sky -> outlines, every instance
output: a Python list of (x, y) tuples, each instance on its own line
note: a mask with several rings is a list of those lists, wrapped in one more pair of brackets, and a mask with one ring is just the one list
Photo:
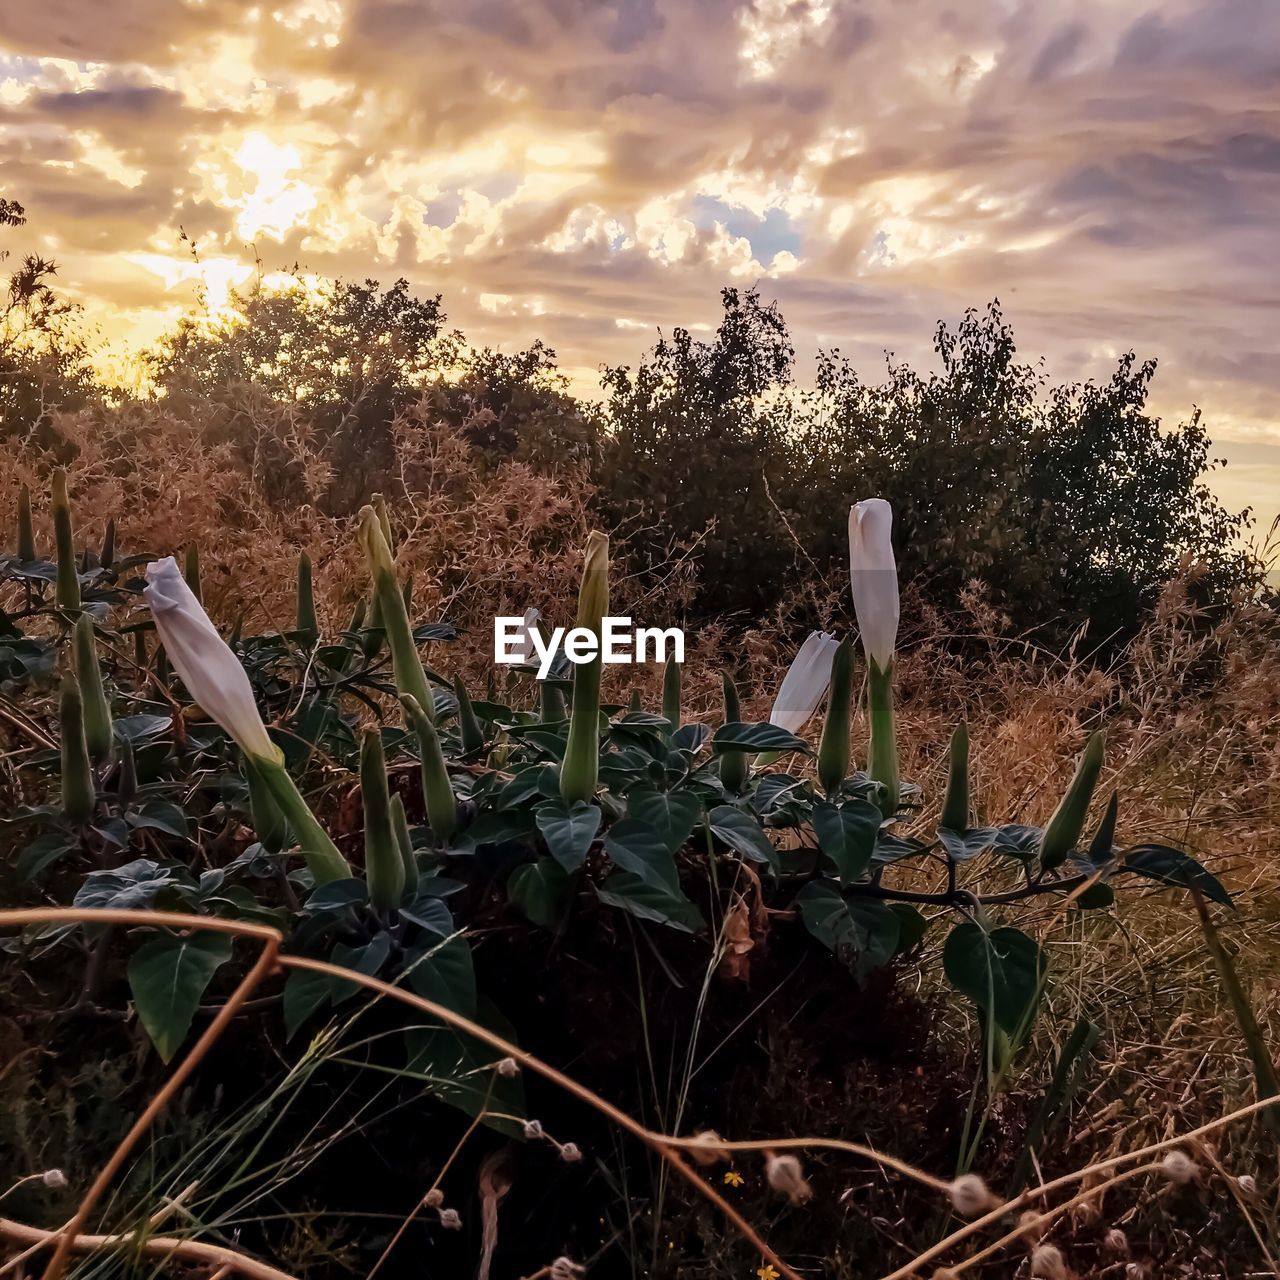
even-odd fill
[(805, 376), (816, 347), (839, 347), (868, 378), (882, 370), (885, 350), (927, 366), (934, 325), (999, 296), (1026, 358), (1042, 357), (1051, 378), (1105, 378), (1123, 350), (1159, 358), (1154, 407), (1171, 423), (1200, 406), (1227, 468), (1212, 483), (1232, 508), (1253, 505), (1263, 526), (1280, 510), (1280, 11), (1277, 0), (956, 0), (281, 0), (10, 0), (0, 5), (0, 193), (26, 205), (29, 226), (5, 233), (4, 246), (54, 256), (62, 284), (102, 334), (104, 367), (125, 378), (133, 355), (204, 294), (215, 310), (261, 268), (411, 283), (424, 294), (442, 293), (448, 316), (472, 341), (511, 350), (546, 339), (579, 392), (593, 392), (601, 363), (633, 363), (661, 328), (714, 326), (722, 285), (757, 286), (789, 319)]

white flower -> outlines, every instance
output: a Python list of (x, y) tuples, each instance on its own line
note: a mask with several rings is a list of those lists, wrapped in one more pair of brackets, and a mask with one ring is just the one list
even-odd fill
[(159, 636), (169, 659), (195, 702), (228, 732), (246, 754), (277, 761), (279, 753), (271, 741), (255, 703), (252, 687), (245, 671), (227, 644), (223, 641), (183, 577), (172, 556), (147, 565), (144, 596), (152, 612)]
[(828, 633), (815, 631), (810, 634), (793, 660), (778, 691), (769, 717), (770, 722), (792, 733), (798, 733), (815, 712), (829, 685), (834, 654), (840, 644)]
[(863, 647), (868, 659), (883, 671), (887, 669), (893, 658), (899, 620), (899, 594), (896, 564), (891, 541), (892, 511), (889, 503), (882, 499), (867, 499), (850, 508), (849, 523), (850, 562), (852, 593)]

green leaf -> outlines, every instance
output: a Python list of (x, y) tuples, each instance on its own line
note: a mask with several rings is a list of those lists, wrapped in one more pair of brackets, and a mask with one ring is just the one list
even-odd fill
[(810, 933), (831, 950), (861, 984), (871, 972), (887, 964), (898, 949), (902, 923), (898, 914), (882, 901), (868, 898), (844, 898), (835, 886), (826, 882), (815, 881), (805, 886), (797, 896), (803, 922)]
[(139, 1017), (163, 1061), (170, 1061), (187, 1033), (199, 1002), (217, 969), (231, 957), (232, 939), (225, 935), (203, 930), (180, 936), (162, 934), (145, 943), (129, 960), (127, 976)]
[(749, 723), (737, 722), (723, 725), (713, 733), (711, 744), (713, 752), (718, 755), (728, 751), (739, 750), (749, 752), (801, 752), (812, 755), (811, 748), (804, 740), (784, 729), (769, 722)]
[(1093, 909), (1103, 909), (1114, 904), (1115, 898), (1114, 891), (1110, 885), (1102, 881), (1098, 881), (1088, 886), (1075, 897), (1074, 904), (1077, 908), (1086, 910)]
[(701, 815), (702, 807), (698, 797), (688, 792), (661, 792), (649, 789), (637, 789), (627, 796), (627, 819), (645, 823), (660, 834), (668, 853), (675, 854), (686, 843)]
[(928, 928), (929, 922), (920, 911), (909, 903), (896, 902), (888, 904), (891, 911), (899, 918), (899, 933), (896, 950), (896, 954), (904, 954), (914, 949), (923, 938)]
[(552, 930), (557, 929), (564, 919), (572, 895), (572, 878), (555, 858), (540, 858), (535, 862), (521, 866), (512, 873), (507, 884), (508, 896), (533, 923)]
[(584, 802), (577, 802), (571, 806), (558, 797), (542, 803), (535, 811), (536, 824), (545, 841), (551, 855), (567, 873), (576, 872), (583, 865), (601, 824), (602, 814), (597, 806)]
[(683, 932), (696, 932), (704, 927), (704, 921), (697, 907), (678, 888), (674, 891), (654, 884), (626, 870), (615, 870), (596, 890), (598, 898), (606, 904), (620, 908), (640, 919), (669, 926)]
[(1129, 848), (1117, 870), (1136, 873), (1173, 887), (1197, 889), (1208, 898), (1225, 906), (1233, 906), (1231, 897), (1219, 880), (1203, 867), (1197, 860), (1174, 848), (1161, 845), (1145, 844)]
[(16, 870), (20, 883), (27, 883), (37, 878), (44, 871), (74, 849), (74, 844), (70, 843), (61, 832), (52, 832), (41, 836), (24, 848), (18, 857)]
[(316, 1010), (329, 1001), (332, 991), (332, 980), (328, 975), (300, 969), (291, 969), (287, 978), (283, 992), (283, 1013), (285, 1025), (286, 1040), (291, 1039), (303, 1022)]
[(938, 840), (949, 857), (958, 862), (967, 861), (993, 846), (999, 833), (993, 828), (975, 828), (961, 832), (945, 827), (939, 827), (937, 831)]
[[(406, 1032), (407, 1072), (422, 1079), (430, 1094), (473, 1117), (485, 1111), (487, 1125), (511, 1137), (521, 1137), (525, 1112), (523, 1077), (519, 1074), (509, 1077), (500, 1075), (496, 1069), (501, 1054), (475, 1037), (444, 1027), (413, 1027)], [(482, 999), (474, 1019), (512, 1044), (518, 1040), (514, 1028), (490, 1003)]]
[[(376, 976), (385, 963), (390, 953), (391, 937), (388, 932), (379, 932), (368, 942), (358, 946), (350, 946), (341, 942), (335, 945), (330, 957), (331, 963), (368, 976)], [(355, 996), (361, 989), (357, 984), (331, 977), (331, 998), (335, 1004)]]
[(678, 874), (673, 855), (663, 834), (649, 824), (636, 818), (628, 817), (616, 823), (605, 837), (604, 846), (606, 853), (617, 866), (641, 879), (655, 888), (671, 894), (679, 894)]
[(747, 813), (729, 804), (713, 807), (707, 816), (712, 833), (736, 852), (753, 861), (765, 863), (776, 869), (778, 863), (777, 852), (757, 820)]
[(842, 881), (847, 884), (854, 883), (864, 876), (870, 864), (880, 830), (882, 818), (880, 810), (868, 801), (854, 798), (840, 806), (824, 801), (813, 806), (812, 823), (821, 850), (833, 863)]
[(474, 1014), (477, 1006), (476, 978), (470, 946), (464, 936), (457, 934), (423, 951), (411, 953), (407, 958), (410, 985), (419, 995), (468, 1018)]
[(127, 819), (133, 827), (141, 829), (155, 829), (185, 840), (188, 835), (187, 816), (180, 806), (169, 802), (153, 802), (144, 806), (140, 812), (128, 815)]
[(943, 964), (947, 979), (991, 1018), (999, 1029), (1015, 1040), (1024, 1035), (1030, 1025), (1041, 995), (1047, 971), (1047, 957), (1034, 940), (1017, 929), (1002, 926), (989, 932), (973, 921), (967, 921), (954, 928), (943, 947)]

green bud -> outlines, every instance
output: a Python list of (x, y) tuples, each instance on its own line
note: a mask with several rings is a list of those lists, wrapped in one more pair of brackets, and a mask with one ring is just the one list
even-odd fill
[(83, 710), (80, 688), (74, 676), (69, 673), (63, 677), (60, 691), (59, 710), (61, 738), (61, 773), (62, 807), (68, 819), (76, 825), (85, 824), (92, 818), (95, 806), (95, 790), (85, 738)]
[(543, 723), (561, 723), (568, 714), (563, 695), (560, 689), (549, 681), (539, 681), (538, 686), (539, 692), (540, 718)]
[(475, 756), (483, 751), (485, 740), (484, 733), (476, 716), (467, 690), (460, 677), (455, 675), (453, 685), (458, 708), (458, 722), (461, 748), (464, 756)]
[(434, 719), (434, 700), (413, 637), (403, 597), (396, 579), (396, 570), (382, 522), (374, 508), (367, 505), (361, 512), (360, 540), (368, 562), (384, 629), (392, 654), (394, 678), (399, 695), (413, 697), (426, 715)]
[(199, 547), (197, 543), (188, 544), (185, 551), (183, 577), (198, 602), (202, 602), (201, 565)]
[(428, 823), (438, 842), (443, 845), (447, 844), (457, 827), (457, 806), (443, 753), (435, 727), (416, 699), (409, 695), (403, 695), (401, 701), (410, 724), (418, 740), (421, 760), (422, 780)]
[(118, 765), (116, 777), (116, 795), (120, 805), (127, 805), (132, 802), (138, 792), (138, 783), (135, 757), (131, 741), (124, 737), (118, 747)]
[(628, 709), (628, 714), (635, 714), (643, 711), (643, 705), (640, 693), (638, 688), (633, 688), (629, 698)]
[(312, 564), (308, 553), (304, 551), (299, 555), (297, 571), (297, 589), (296, 630), (303, 645), (309, 649), (318, 642), (319, 628), (315, 605), (312, 575)]
[(259, 772), (277, 806), (293, 832), (305, 861), (317, 886), (336, 880), (352, 878), (351, 868), (334, 843), (318, 822), (280, 759), (254, 755), (251, 763)]
[[(720, 756), (720, 777), (725, 789), (734, 794), (741, 792), (745, 786), (749, 775), (749, 766), (746, 753), (739, 751), (729, 751)], [(728, 673), (724, 672), (722, 676), (722, 684), (725, 724), (741, 722), (741, 713), (739, 696), (735, 685)]]
[(589, 537), (579, 595), (577, 625), (593, 632), (597, 640), (597, 655), (591, 661), (574, 666), (573, 695), (568, 740), (560, 774), (561, 796), (569, 804), (593, 799), (598, 781), (600, 693), (602, 666), (599, 647), (603, 618), (608, 614), (608, 536), (593, 531)]
[(419, 879), (419, 870), (414, 851), (403, 800), (399, 793), (391, 795), (391, 812), (393, 832), (404, 869), (406, 897), (411, 897), (416, 893)]
[(374, 728), (364, 731), (361, 738), (360, 773), (364, 820), (365, 869), (370, 901), (375, 910), (385, 913), (395, 910), (402, 900), (405, 884), (405, 867), (394, 830), (385, 761), (380, 731)]
[(115, 517), (110, 517), (107, 522), (99, 555), (99, 566), (105, 569), (111, 569), (114, 563), (116, 550), (116, 524)]
[(53, 475), (51, 504), (54, 527), (57, 559), (57, 575), (55, 593), (56, 604), (61, 610), (78, 611), (81, 607), (81, 597), (77, 573), (77, 567), (70, 507), (67, 492), (65, 472), (59, 469)]
[(1118, 813), (1118, 792), (1113, 790), (1103, 817), (1091, 842), (1089, 850), (1089, 859), (1096, 867), (1112, 861), (1114, 854), (1114, 844)]
[(1040, 845), (1040, 867), (1045, 870), (1052, 869), (1060, 865), (1074, 848), (1084, 828), (1091, 798), (1103, 764), (1104, 748), (1104, 734), (1098, 730), (1090, 738), (1081, 756), (1071, 783), (1045, 829)]
[(940, 827), (961, 833), (968, 831), (971, 810), (969, 786), (969, 739), (967, 723), (962, 721), (954, 730), (950, 745), (950, 758), (948, 782), (940, 818)]
[(83, 710), (85, 740), (91, 760), (100, 767), (109, 761), (113, 748), (112, 718), (109, 704), (104, 692), (101, 670), (97, 655), (93, 623), (88, 613), (81, 613), (77, 621), (73, 637), (73, 663), (80, 688)]
[(848, 774), (850, 759), (850, 731), (852, 708), (852, 684), (853, 648), (851, 640), (847, 636), (839, 645), (834, 654), (823, 730), (819, 750), (817, 768), (820, 783), (829, 796), (836, 795)]
[(278, 853), (285, 847), (288, 833), (285, 819), (273, 797), (271, 791), (253, 758), (246, 756), (244, 760), (246, 781), (249, 793), (251, 820), (259, 842), (266, 851), (273, 854)]
[(364, 628), (367, 605), (365, 599), (358, 599), (346, 628), (346, 634), (342, 642), (346, 653), (342, 661), (342, 669), (345, 673), (351, 670), (357, 657), (362, 651), (362, 633)]
[(17, 537), (16, 554), (19, 562), (28, 563), (36, 559), (37, 555), (32, 515), (30, 491), (27, 485), (23, 484), (19, 492), (17, 515)]
[(670, 724), (672, 734), (681, 727), (682, 666), (673, 659), (669, 659), (664, 666), (662, 706), (662, 715)]
[(892, 659), (883, 670), (873, 658), (868, 658), (868, 707), (870, 724), (869, 773), (872, 779), (881, 784), (882, 792), (881, 804), (884, 817), (891, 818), (896, 814), (899, 800), (899, 772), (894, 705)]

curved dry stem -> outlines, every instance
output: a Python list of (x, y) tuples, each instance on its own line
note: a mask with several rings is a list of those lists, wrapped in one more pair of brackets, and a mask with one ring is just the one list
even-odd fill
[(0, 1237), (28, 1247), (21, 1256), (30, 1256), (58, 1239), (70, 1240), (70, 1251), (81, 1253), (126, 1249), (161, 1258), (169, 1258), (186, 1263), (207, 1265), (220, 1274), (239, 1274), (254, 1280), (295, 1280), (290, 1274), (224, 1246), (183, 1239), (159, 1236), (147, 1238), (132, 1232), (116, 1235), (79, 1234), (73, 1237), (66, 1235), (66, 1228), (44, 1229), (6, 1218), (0, 1218)]

